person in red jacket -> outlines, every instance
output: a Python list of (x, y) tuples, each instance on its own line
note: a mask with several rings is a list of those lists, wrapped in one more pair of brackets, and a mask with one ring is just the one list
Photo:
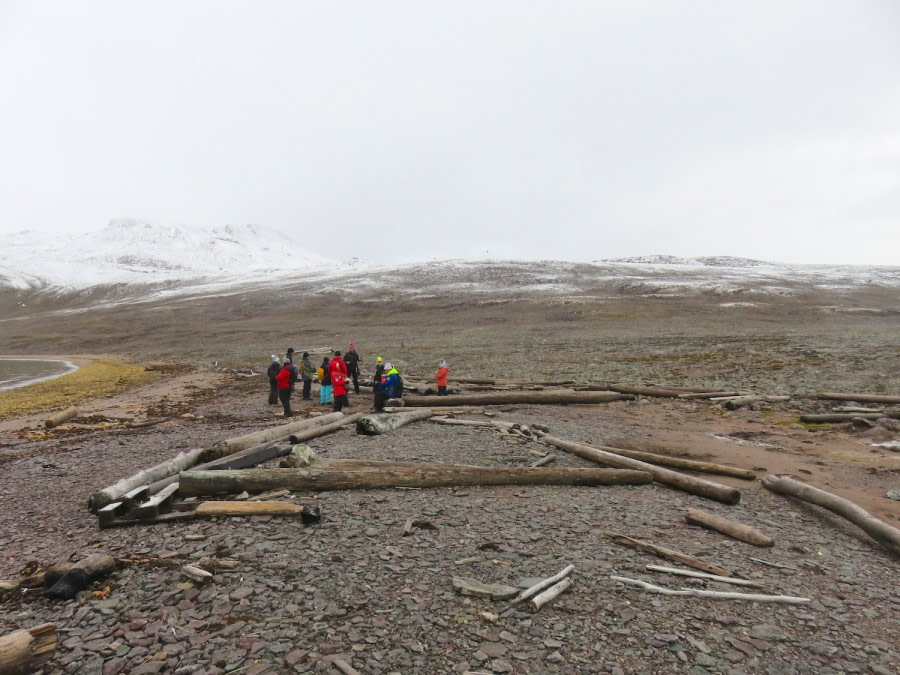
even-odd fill
[(286, 360), (276, 377), (276, 382), (278, 389), (278, 396), (283, 406), (285, 417), (292, 417), (292, 412), (290, 402), (293, 372), (291, 362)]
[(333, 396), (333, 411), (340, 412), (345, 406), (349, 406), (349, 402), (347, 386), (350, 380), (345, 374), (336, 370), (332, 376)]
[(333, 380), (338, 373), (345, 377), (349, 377), (347, 366), (341, 355), (339, 350), (334, 352), (334, 354), (329, 364), (329, 372)]
[(437, 396), (447, 396), (447, 383), (449, 371), (448, 364), (444, 359), (439, 364), (439, 368), (435, 375), (437, 384)]

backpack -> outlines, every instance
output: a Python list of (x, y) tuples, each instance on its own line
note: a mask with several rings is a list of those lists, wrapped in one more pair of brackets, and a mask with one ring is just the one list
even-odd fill
[(321, 382), (319, 383), (324, 382), (325, 376), (324, 368), (320, 367), (319, 367), (316, 372), (318, 381)]

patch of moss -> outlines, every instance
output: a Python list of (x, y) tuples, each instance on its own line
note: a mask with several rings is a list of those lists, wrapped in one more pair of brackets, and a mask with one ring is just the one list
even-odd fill
[(151, 381), (161, 376), (158, 372), (148, 371), (144, 366), (129, 364), (107, 358), (96, 358), (76, 371), (48, 381), (0, 392), (0, 421), (35, 414), (48, 413), (83, 403), (89, 400), (112, 395)]

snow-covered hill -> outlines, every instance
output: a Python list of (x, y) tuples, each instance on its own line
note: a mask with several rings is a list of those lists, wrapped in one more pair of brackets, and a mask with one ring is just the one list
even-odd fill
[(422, 299), (460, 296), (469, 302), (552, 297), (557, 302), (600, 302), (609, 297), (651, 297), (708, 294), (730, 300), (761, 302), (767, 296), (787, 296), (813, 290), (840, 293), (862, 289), (887, 290), (887, 298), (900, 289), (900, 267), (821, 265), (790, 265), (728, 256), (687, 258), (659, 255), (584, 262), (541, 260), (449, 260), (397, 265), (380, 265), (357, 259), (345, 262), (331, 260), (299, 246), (283, 233), (255, 225), (231, 226), (211, 230), (165, 226), (130, 219), (113, 221), (104, 229), (92, 234), (55, 237), (26, 232), (0, 237), (0, 289), (5, 307), (85, 308), (124, 303), (174, 300), (268, 289), (303, 294), (339, 294), (348, 299), (372, 301), (399, 296)]
[(133, 219), (117, 219), (98, 232), (64, 236), (54, 236), (26, 231), (0, 237), (0, 282), (21, 289), (48, 289), (71, 290), (116, 284), (153, 284), (199, 280), (255, 280), (270, 275), (281, 275), (314, 270), (341, 270), (345, 265), (304, 249), (279, 232), (258, 225), (230, 226), (209, 230), (180, 226), (164, 226)]

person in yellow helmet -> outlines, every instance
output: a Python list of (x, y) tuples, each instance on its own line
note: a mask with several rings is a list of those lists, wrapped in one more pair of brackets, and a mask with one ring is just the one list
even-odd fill
[(373, 378), (373, 405), (376, 412), (382, 412), (384, 399), (381, 397), (380, 386), (383, 379), (384, 369), (384, 361), (381, 356), (377, 356), (375, 371)]

